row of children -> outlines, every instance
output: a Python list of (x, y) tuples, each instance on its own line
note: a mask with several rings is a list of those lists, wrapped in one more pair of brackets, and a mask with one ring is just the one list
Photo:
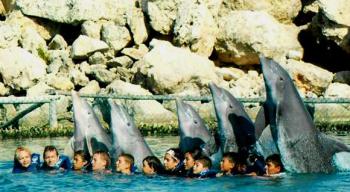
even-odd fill
[[(170, 148), (165, 152), (163, 165), (157, 157), (151, 155), (143, 159), (142, 172), (146, 175), (169, 175), (185, 177), (210, 178), (222, 176), (239, 175), (252, 175), (269, 176), (277, 174), (281, 172), (283, 168), (279, 155), (271, 155), (266, 160), (266, 167), (264, 161), (256, 157), (251, 165), (247, 164), (237, 153), (230, 152), (224, 154), (220, 164), (220, 172), (212, 171), (212, 163), (210, 158), (201, 154), (200, 149), (182, 154), (178, 148)], [(134, 156), (127, 154), (121, 154), (115, 162), (115, 165), (111, 165), (111, 159), (107, 151), (95, 151), (91, 159), (82, 151), (78, 151), (74, 152), (73, 165), (67, 156), (63, 155), (59, 155), (58, 150), (53, 146), (46, 146), (43, 153), (43, 163), (40, 162), (40, 155), (35, 153), (32, 154), (28, 148), (22, 147), (18, 147), (15, 152), (14, 160), (13, 173), (32, 172), (40, 170), (47, 171), (66, 171), (71, 169), (75, 171), (86, 172), (90, 171), (102, 173), (112, 173), (111, 168), (117, 172), (127, 175), (137, 172), (134, 162)]]

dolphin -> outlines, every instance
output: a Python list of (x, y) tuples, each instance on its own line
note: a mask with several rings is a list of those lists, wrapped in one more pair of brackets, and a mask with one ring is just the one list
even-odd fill
[(110, 128), (112, 133), (113, 151), (115, 151), (114, 158), (118, 157), (122, 153), (127, 153), (133, 156), (135, 160), (135, 166), (140, 170), (142, 170), (142, 162), (145, 157), (154, 155), (144, 139), (141, 134), (139, 130), (136, 126), (132, 118), (128, 113), (124, 107), (115, 103), (112, 99), (108, 99), (108, 103), (110, 106)]
[(215, 137), (211, 133), (206, 125), (204, 121), (195, 110), (192, 106), (182, 101), (181, 99), (177, 98), (176, 101), (178, 121), (180, 139), (179, 146), (180, 150), (184, 153), (191, 151), (195, 149), (201, 149), (203, 154), (204, 154), (212, 159), (214, 166), (218, 165), (220, 158), (222, 154), (221, 150), (218, 150), (216, 143)]
[[(68, 152), (70, 147), (72, 151), (82, 150), (91, 157), (95, 151), (103, 151), (110, 152), (112, 148), (112, 142), (110, 137), (105, 130), (99, 121), (95, 113), (91, 107), (86, 100), (80, 98), (80, 97), (76, 91), (72, 91), (73, 112), (74, 126), (74, 132), (73, 136), (68, 144)], [(68, 155), (72, 157), (72, 154), (66, 154)], [(67, 146), (65, 150), (67, 152)]]
[(259, 57), (262, 68), (266, 91), (266, 101), (264, 105), (264, 111), (266, 121), (270, 126), (272, 137), (276, 144), (281, 157), (282, 162), (287, 171), (299, 173), (327, 173), (339, 170), (339, 167), (344, 166), (339, 164), (350, 164), (350, 159), (340, 162), (342, 156), (349, 156), (350, 148), (346, 145), (322, 133), (317, 130), (311, 116), (307, 110), (292, 80), (286, 70), (276, 62), (261, 55)]
[(220, 146), (223, 152), (247, 152), (250, 150), (255, 148), (256, 141), (254, 124), (246, 112), (241, 102), (239, 101), (228, 91), (215, 85), (214, 83), (210, 83), (209, 86), (212, 96), (217, 119), (218, 123), (218, 129), (220, 141)]

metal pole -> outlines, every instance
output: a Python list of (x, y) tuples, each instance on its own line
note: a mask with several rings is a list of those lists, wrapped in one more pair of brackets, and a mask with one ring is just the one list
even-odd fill
[(56, 103), (56, 99), (55, 101), (54, 99), (50, 101), (49, 106), (49, 120), (50, 128), (56, 128), (58, 125), (57, 116)]

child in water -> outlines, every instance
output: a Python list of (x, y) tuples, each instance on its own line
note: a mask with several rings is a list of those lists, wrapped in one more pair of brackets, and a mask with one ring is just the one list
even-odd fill
[(92, 158), (92, 168), (93, 172), (100, 173), (111, 173), (111, 170), (110, 172), (109, 167), (111, 163), (110, 157), (108, 153), (104, 151), (95, 151)]
[(223, 154), (223, 157), (220, 163), (220, 170), (221, 172), (217, 174), (217, 177), (224, 176), (231, 176), (235, 174), (237, 161), (238, 158), (238, 154), (234, 152), (228, 152)]
[(215, 178), (216, 176), (216, 172), (210, 170), (212, 165), (211, 161), (208, 157), (204, 156), (199, 158), (195, 161), (195, 164), (193, 168), (193, 174), (198, 178)]
[[(82, 149), (78, 151), (74, 152), (73, 161), (73, 170), (76, 171), (87, 171), (89, 168), (90, 164), (87, 156)], [(91, 170), (91, 167), (90, 168)]]
[(185, 154), (184, 163), (185, 173), (185, 177), (193, 177), (193, 168), (195, 164), (195, 160), (197, 160), (201, 155), (201, 150), (199, 149), (195, 149), (192, 151), (186, 152)]
[(280, 155), (276, 154), (274, 154), (269, 156), (268, 156), (265, 161), (266, 163), (266, 172), (265, 176), (272, 176), (280, 174), (283, 170), (283, 165), (281, 161)]
[(167, 175), (180, 176), (184, 176), (185, 172), (184, 168), (183, 159), (182, 153), (181, 153), (179, 148), (171, 148), (167, 150), (164, 156), (164, 164), (165, 172)]
[(64, 155), (59, 155), (58, 151), (55, 146), (46, 146), (43, 153), (44, 158), (44, 162), (42, 166), (41, 165), (41, 169), (47, 171), (51, 171), (56, 170), (63, 171), (71, 169), (71, 163), (68, 157)]
[(116, 162), (116, 171), (125, 175), (129, 175), (133, 174), (135, 170), (134, 167), (134, 157), (132, 155), (128, 154), (123, 154), (119, 156), (117, 161)]
[(153, 156), (147, 156), (143, 161), (143, 172), (145, 175), (149, 175), (162, 174), (164, 173), (164, 168), (160, 161), (157, 157)]
[(19, 146), (15, 151), (14, 160), (14, 164), (12, 172), (14, 173), (33, 172), (38, 170), (40, 165), (40, 155), (35, 153), (31, 154), (30, 150), (27, 148)]

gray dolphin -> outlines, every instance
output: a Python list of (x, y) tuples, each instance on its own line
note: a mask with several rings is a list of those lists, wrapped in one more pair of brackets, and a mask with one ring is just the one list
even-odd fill
[(180, 141), (179, 146), (180, 150), (184, 153), (200, 148), (204, 154), (211, 157), (214, 162), (213, 164), (218, 164), (217, 160), (221, 153), (221, 149), (219, 154), (215, 140), (214, 136), (210, 132), (204, 121), (190, 104), (184, 103), (181, 99), (177, 99), (176, 102), (177, 110), (178, 122), (180, 137)]
[[(86, 100), (80, 98), (80, 97), (76, 91), (72, 91), (73, 112), (74, 126), (74, 134), (69, 144), (68, 145), (72, 151), (84, 150), (91, 157), (95, 151), (100, 150), (109, 152), (112, 148), (112, 142), (110, 137), (105, 131), (92, 108)], [(72, 154), (68, 154), (66, 155), (72, 156)], [(67, 149), (64, 150), (67, 151)]]
[(116, 157), (120, 155), (120, 153), (126, 153), (130, 154), (134, 157), (135, 161), (135, 165), (137, 166), (139, 170), (142, 170), (142, 162), (145, 157), (153, 155), (151, 150), (142, 136), (139, 130), (136, 126), (132, 118), (128, 113), (124, 107), (115, 103), (112, 99), (107, 99), (110, 106), (110, 112), (111, 118), (110, 128), (112, 133), (113, 147), (114, 151), (116, 151), (115, 156)]
[(350, 159), (348, 158), (347, 161), (339, 162), (339, 155), (346, 156), (350, 154), (343, 151), (349, 152), (350, 150), (348, 146), (325, 135), (319, 132), (316, 128), (309, 113), (306, 108), (294, 85), (292, 80), (287, 72), (276, 62), (263, 56), (259, 56), (266, 88), (266, 102), (264, 106), (266, 117), (266, 121), (270, 126), (272, 137), (276, 144), (281, 156), (282, 161), (287, 171), (300, 173), (321, 172), (328, 173), (337, 170), (337, 166), (343, 166), (338, 163), (349, 164)]
[(244, 109), (242, 103), (235, 98), (231, 93), (224, 89), (217, 86), (213, 83), (210, 83), (209, 86), (212, 96), (217, 119), (218, 123), (218, 130), (220, 137), (220, 145), (223, 152), (232, 152), (247, 151), (255, 147), (256, 140), (255, 137), (255, 131), (254, 124)]

